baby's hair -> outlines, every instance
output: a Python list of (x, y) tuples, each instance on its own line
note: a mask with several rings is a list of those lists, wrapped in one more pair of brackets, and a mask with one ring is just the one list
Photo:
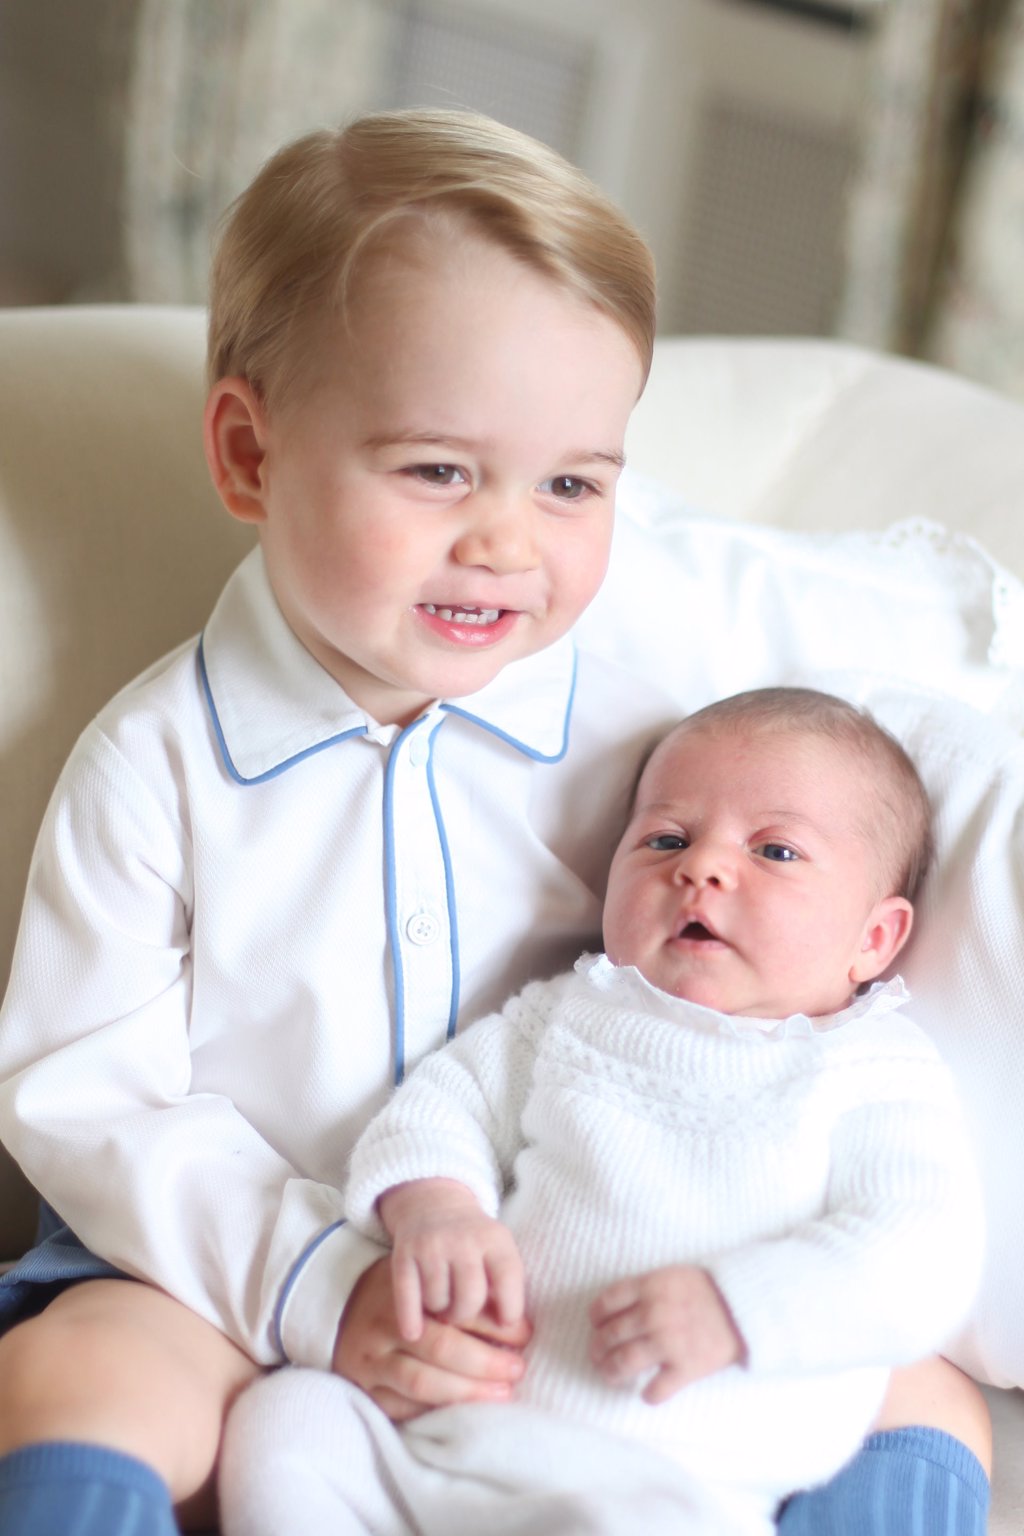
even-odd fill
[(888, 893), (914, 900), (933, 857), (930, 803), (917, 769), (900, 742), (867, 711), (836, 696), (813, 689), (797, 687), (770, 687), (743, 692), (708, 705), (685, 719), (672, 733), (745, 726), (759, 729), (823, 735), (862, 761), (874, 793), (870, 809), (877, 820)]
[(655, 290), (653, 260), (646, 243), (622, 212), (579, 170), (540, 142), (481, 115), (427, 110), (387, 112), (361, 117), (341, 129), (312, 132), (276, 152), (226, 213), (212, 266), (207, 368), (209, 384), (233, 374), (245, 377), (271, 406), (298, 384), (307, 347), (332, 309), (344, 315), (346, 295), (365, 262), (399, 236), (402, 220), (446, 219), (489, 240), (617, 322), (635, 345), (646, 381), (654, 342)]

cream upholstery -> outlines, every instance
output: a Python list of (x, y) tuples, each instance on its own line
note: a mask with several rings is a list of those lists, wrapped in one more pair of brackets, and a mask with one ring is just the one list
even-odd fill
[[(152, 659), (200, 626), (227, 572), (245, 549), (245, 535), (224, 516), (208, 484), (200, 443), (203, 315), (195, 310), (124, 308), (0, 312), (0, 855), (0, 978), (6, 974), (32, 841), (51, 785), (77, 732), (103, 700)], [(1017, 575), (1024, 575), (1024, 410), (950, 376), (830, 343), (686, 339), (660, 342), (652, 379), (630, 434), (630, 465), (668, 485), (701, 511), (802, 529), (883, 527), (902, 517), (923, 516), (973, 534)], [(997, 1420), (996, 1512), (991, 1529), (1001, 1536), (1024, 1529), (1024, 1400), (1019, 1393), (994, 1394)], [(32, 1199), (9, 1165), (0, 1166), (0, 1259), (14, 1257), (30, 1238)]]

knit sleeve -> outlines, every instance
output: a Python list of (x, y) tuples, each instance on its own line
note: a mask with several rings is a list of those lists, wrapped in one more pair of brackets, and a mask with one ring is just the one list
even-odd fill
[(488, 1214), (496, 1214), (521, 1142), (521, 1118), (530, 1090), (537, 1042), (554, 1005), (561, 984), (557, 981), (531, 984), (499, 1013), (481, 1020), (446, 1047), (423, 1060), (364, 1132), (352, 1153), (345, 1195), (347, 1218), (366, 1235), (387, 1242), (386, 1232), (376, 1213), (376, 1201), (392, 1186), (417, 1179), (443, 1177), (467, 1184)]
[(832, 1136), (831, 1172), (826, 1202), (820, 1215), (775, 1238), (719, 1255), (709, 1266), (746, 1343), (750, 1368), (769, 1373), (908, 1363), (938, 1351), (964, 1321), (979, 1281), (984, 1241), (981, 1191), (965, 1126), (948, 1071), (929, 1048), (909, 1055), (849, 1066), (848, 1096), (859, 1092), (863, 1101), (840, 1115)]

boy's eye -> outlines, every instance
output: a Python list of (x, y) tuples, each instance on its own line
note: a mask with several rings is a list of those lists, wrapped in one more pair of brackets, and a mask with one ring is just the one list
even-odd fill
[(462, 471), (456, 466), (449, 464), (423, 464), (411, 466), (408, 472), (426, 483), (443, 487), (462, 483), (465, 478)]
[(679, 851), (685, 849), (688, 845), (688, 839), (681, 834), (673, 833), (661, 833), (646, 839), (646, 846), (654, 851)]
[(560, 475), (542, 483), (539, 489), (562, 500), (575, 500), (580, 499), (592, 489), (589, 483), (577, 477), (566, 475)]
[(782, 862), (798, 861), (800, 856), (795, 850), (781, 843), (768, 842), (757, 847), (754, 852), (769, 861)]

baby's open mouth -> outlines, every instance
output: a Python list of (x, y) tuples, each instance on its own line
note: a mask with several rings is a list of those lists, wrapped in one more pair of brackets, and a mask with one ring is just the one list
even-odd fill
[(503, 610), (490, 608), (464, 607), (440, 607), (432, 603), (424, 603), (423, 607), (426, 613), (440, 617), (443, 621), (461, 624), (480, 625), (492, 624), (497, 621)]
[(686, 924), (678, 935), (679, 939), (701, 942), (717, 940), (717, 935), (713, 934), (704, 924), (698, 921), (694, 921)]

